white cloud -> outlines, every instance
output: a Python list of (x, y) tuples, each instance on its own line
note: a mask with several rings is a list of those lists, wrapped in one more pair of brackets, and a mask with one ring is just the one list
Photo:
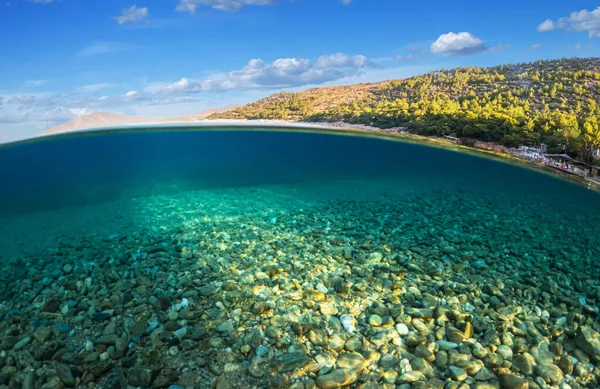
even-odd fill
[(23, 87), (25, 88), (29, 88), (36, 87), (44, 85), (47, 81), (48, 80), (28, 80), (23, 83)]
[(113, 52), (130, 50), (131, 46), (125, 43), (120, 42), (100, 41), (101, 42), (96, 42), (88, 46), (79, 52), (77, 56), (89, 56), (109, 53)]
[(144, 21), (149, 15), (148, 8), (138, 8), (136, 4), (130, 7), (123, 9), (121, 15), (113, 17), (119, 23), (117, 24), (134, 23)]
[(565, 31), (571, 31), (582, 32), (587, 31), (590, 38), (596, 37), (600, 37), (600, 7), (599, 7), (592, 11), (588, 11), (587, 8), (577, 12), (573, 12), (568, 16), (559, 18), (556, 22), (549, 19), (540, 24), (537, 29), (540, 32), (544, 32), (551, 31), (555, 29), (559, 29)]
[(0, 111), (0, 123), (4, 124), (15, 123), (20, 123), (26, 120), (27, 120), (28, 116), (27, 113), (23, 112), (6, 112)]
[(577, 45), (571, 45), (569, 46), (569, 50), (580, 51), (586, 51), (594, 49), (594, 45), (593, 44), (585, 45), (579, 44), (575, 44)]
[(27, 95), (19, 94), (21, 95), (16, 95), (9, 97), (11, 98), (4, 99), (4, 103), (8, 105), (32, 105), (38, 102), (39, 99), (35, 96), (31, 95)]
[(538, 44), (534, 44), (529, 47), (529, 50), (533, 51), (534, 50), (540, 49), (542, 46), (542, 44), (536, 43)]
[(347, 5), (351, 4), (352, 0), (341, 0), (342, 2), (342, 4)]
[(222, 11), (233, 12), (237, 12), (245, 5), (263, 6), (276, 4), (279, 0), (180, 0), (180, 1), (176, 8), (176, 11), (184, 12), (188, 12), (192, 14), (195, 14), (200, 6), (203, 6)]
[(216, 92), (232, 90), (267, 89), (287, 88), (298, 86), (319, 84), (359, 74), (361, 69), (375, 66), (367, 57), (360, 55), (347, 55), (339, 53), (337, 54), (321, 56), (314, 62), (308, 59), (298, 58), (280, 58), (269, 64), (260, 59), (252, 59), (244, 68), (219, 75), (213, 79), (201, 80), (193, 80), (185, 78), (162, 87), (160, 92), (166, 94), (198, 92)]
[[(44, 129), (72, 119), (76, 116), (99, 110), (121, 111), (126, 110), (161, 112), (173, 111), (169, 106), (190, 107), (200, 103), (225, 106), (231, 104), (233, 99), (242, 95), (263, 97), (278, 89), (299, 90), (310, 85), (335, 85), (352, 83), (359, 79), (362, 83), (371, 80), (371, 70), (367, 74), (366, 69), (372, 69), (376, 72), (387, 70), (374, 65), (366, 56), (338, 54), (320, 56), (314, 60), (302, 58), (281, 58), (269, 63), (259, 59), (252, 60), (243, 68), (201, 79), (183, 78), (177, 82), (165, 83), (146, 81), (140, 90), (131, 90), (125, 93), (100, 96), (93, 94), (118, 86), (108, 83), (91, 84), (80, 86), (74, 93), (66, 94), (32, 93), (0, 96), (0, 121), (11, 122), (3, 127), (17, 134), (25, 134), (37, 128)], [(375, 76), (376, 80), (393, 77), (387, 74)], [(210, 96), (205, 92), (231, 92)], [(256, 99), (247, 97), (247, 100), (234, 102), (241, 103)], [(162, 116), (160, 112), (151, 116)]]
[(26, 1), (31, 3), (46, 4), (52, 3), (55, 0), (26, 0)]
[(547, 32), (556, 29), (556, 26), (552, 20), (548, 19), (538, 25), (537, 30), (539, 32)]
[(349, 56), (342, 53), (336, 53), (338, 54), (325, 55), (318, 57), (314, 65), (315, 68), (320, 69), (332, 68), (333, 67), (337, 68), (344, 67), (359, 68), (367, 66), (370, 64), (369, 60), (366, 56), (362, 55), (353, 55)]
[(104, 89), (112, 88), (116, 86), (116, 85), (109, 83), (97, 83), (95, 84), (90, 84), (84, 85), (78, 88), (77, 89), (78, 92), (87, 93), (94, 93)]
[(468, 55), (480, 52), (486, 51), (489, 49), (485, 46), (485, 42), (479, 38), (468, 32), (462, 32), (458, 33), (451, 32), (441, 35), (431, 46), (431, 52), (435, 54), (440, 54), (446, 56), (453, 56)]

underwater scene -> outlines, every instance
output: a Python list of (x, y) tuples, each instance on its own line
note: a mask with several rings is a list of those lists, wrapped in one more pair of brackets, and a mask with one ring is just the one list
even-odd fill
[(145, 129), (59, 135), (0, 146), (0, 388), (36, 389), (89, 388), (190, 388), (396, 389), (429, 388), (459, 389), (600, 388), (600, 194), (585, 187), (550, 175), (486, 157), (394, 139), (340, 131), (234, 127), (229, 128)]

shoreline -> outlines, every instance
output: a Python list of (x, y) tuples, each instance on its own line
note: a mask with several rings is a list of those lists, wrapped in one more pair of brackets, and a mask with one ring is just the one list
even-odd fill
[(595, 191), (600, 192), (600, 183), (562, 170), (530, 161), (505, 152), (457, 144), (443, 138), (425, 136), (411, 133), (407, 127), (395, 127), (387, 129), (364, 125), (341, 122), (310, 122), (290, 120), (253, 119), (219, 119), (213, 120), (207, 119), (193, 121), (177, 122), (167, 122), (163, 121), (150, 123), (127, 124), (78, 129), (49, 134), (40, 134), (36, 136), (17, 140), (0, 144), (0, 148), (9, 147), (23, 143), (34, 142), (54, 137), (61, 137), (73, 135), (92, 135), (113, 132), (133, 130), (165, 130), (170, 128), (183, 129), (188, 129), (196, 126), (208, 128), (212, 125), (221, 126), (234, 125), (238, 127), (250, 127), (254, 125), (266, 125), (272, 129), (277, 129), (279, 125), (283, 128), (294, 128), (300, 130), (322, 129), (330, 131), (343, 130), (362, 135), (371, 134), (385, 135), (386, 138), (392, 140), (396, 139), (423, 144), (448, 150), (470, 153), (474, 155), (492, 157), (499, 161), (511, 163), (578, 184)]

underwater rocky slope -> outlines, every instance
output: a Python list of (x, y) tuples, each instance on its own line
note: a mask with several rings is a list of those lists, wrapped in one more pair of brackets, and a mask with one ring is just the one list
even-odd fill
[(0, 388), (53, 389), (68, 387), (95, 388), (339, 388), (595, 388), (599, 381), (600, 340), (597, 305), (600, 295), (597, 261), (599, 248), (597, 234), (581, 234), (598, 226), (598, 215), (584, 215), (576, 203), (569, 207), (551, 205), (542, 197), (530, 197), (526, 208), (520, 196), (471, 192), (451, 189), (401, 195), (382, 191), (377, 196), (353, 197), (343, 193), (320, 202), (307, 202), (300, 190), (240, 188), (193, 192), (136, 200), (151, 215), (162, 215), (146, 229), (135, 223), (124, 225), (119, 233), (61, 237), (53, 249), (23, 249), (24, 255), (0, 263), (0, 349)]

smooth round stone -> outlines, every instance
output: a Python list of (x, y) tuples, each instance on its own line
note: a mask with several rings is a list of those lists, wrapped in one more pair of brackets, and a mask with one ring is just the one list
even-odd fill
[(383, 321), (382, 317), (376, 314), (374, 314), (369, 316), (368, 321), (369, 324), (374, 327), (379, 327), (382, 325)]
[(322, 315), (336, 315), (338, 312), (337, 308), (335, 307), (333, 303), (329, 302), (323, 302), (319, 304), (319, 309)]
[(317, 346), (324, 346), (327, 342), (327, 335), (324, 330), (318, 329), (313, 329), (315, 330), (310, 330), (308, 334), (308, 337), (311, 343)]
[(413, 371), (417, 371), (424, 372), (424, 375), (426, 371), (431, 369), (431, 366), (425, 359), (421, 358), (415, 358), (410, 361), (410, 364)]
[(545, 382), (549, 384), (554, 384), (559, 383), (564, 379), (563, 373), (558, 366), (554, 365), (540, 365), (535, 367), (535, 371), (538, 376), (542, 378)]
[(505, 360), (511, 360), (513, 356), (513, 352), (511, 348), (505, 345), (500, 345), (502, 346), (499, 346), (496, 352), (498, 354)]
[(456, 380), (461, 381), (465, 380), (468, 376), (466, 372), (462, 369), (455, 366), (450, 366), (448, 370), (449, 370), (450, 377), (451, 377)]
[(445, 351), (439, 351), (436, 355), (435, 365), (439, 368), (441, 369), (445, 369), (448, 363), (448, 353)]
[(513, 374), (507, 373), (509, 374), (501, 374), (499, 378), (500, 378), (501, 387), (504, 389), (528, 389), (529, 385), (528, 381)]
[(231, 321), (226, 321), (222, 323), (216, 328), (217, 331), (222, 333), (225, 332), (232, 332), (234, 329), (234, 327)]
[(299, 352), (295, 352), (291, 353), (285, 354), (277, 358), (275, 366), (278, 372), (283, 373), (290, 372), (298, 368), (302, 367), (306, 365), (310, 362), (310, 358), (304, 354)]
[(408, 335), (409, 331), (409, 329), (407, 325), (402, 323), (398, 323), (400, 324), (396, 324), (395, 328), (396, 330), (400, 336), (404, 336)]
[(455, 349), (460, 345), (457, 343), (451, 342), (443, 340), (438, 340), (437, 343), (439, 347), (439, 349), (443, 351), (447, 351), (451, 349)]
[(362, 350), (363, 346), (362, 338), (358, 337), (353, 337), (346, 340), (346, 341), (344, 346), (346, 350), (351, 351), (358, 351)]
[(478, 381), (488, 381), (493, 379), (497, 376), (491, 372), (491, 371), (484, 367), (476, 374), (474, 378)]
[(488, 383), (485, 383), (479, 382), (475, 384), (474, 389), (497, 389), (497, 387)]
[(398, 377), (398, 372), (393, 370), (383, 371), (383, 380), (389, 384), (394, 384)]
[(176, 311), (172, 311), (168, 313), (168, 320), (171, 321), (176, 321), (178, 319), (179, 315), (180, 314)]
[(523, 353), (517, 357), (513, 360), (512, 365), (515, 369), (525, 376), (532, 376), (536, 363), (533, 356), (528, 353)]
[(489, 350), (485, 348), (479, 343), (475, 343), (474, 347), (473, 345), (472, 353), (476, 358), (481, 359), (485, 358), (489, 353)]
[(418, 331), (423, 334), (427, 334), (430, 333), (430, 329), (427, 326), (423, 321), (423, 320), (418, 319), (414, 319), (411, 323), (414, 328)]
[(398, 367), (399, 360), (397, 357), (392, 354), (384, 354), (379, 361), (379, 366), (385, 370), (389, 370), (394, 369)]
[(407, 383), (412, 383), (418, 381), (422, 381), (426, 380), (426, 378), (424, 374), (420, 372), (416, 371), (410, 371), (412, 372), (407, 372), (403, 374), (397, 379), (398, 383), (402, 384)]
[(428, 361), (429, 362), (433, 362), (435, 359), (435, 354), (426, 346), (428, 345), (421, 344), (416, 347), (414, 354), (417, 357), (422, 358)]
[(345, 342), (345, 341), (344, 337), (339, 334), (333, 334), (330, 338), (329, 336), (328, 344), (329, 348), (335, 351), (339, 351), (343, 350)]
[(461, 368), (470, 376), (475, 376), (484, 366), (483, 362), (479, 360), (472, 360), (465, 363), (466, 364), (461, 364), (460, 367)]
[(256, 354), (260, 357), (261, 356), (262, 356), (266, 355), (269, 351), (268, 347), (262, 345), (255, 349)]
[(331, 389), (340, 388), (351, 384), (357, 381), (359, 377), (358, 373), (355, 371), (347, 369), (337, 369), (328, 374), (320, 376), (316, 379), (316, 384), (318, 388), (325, 389)]
[(338, 357), (336, 361), (336, 367), (342, 369), (349, 369), (358, 370), (362, 369), (365, 363), (365, 358), (361, 354), (355, 353), (341, 353)]

